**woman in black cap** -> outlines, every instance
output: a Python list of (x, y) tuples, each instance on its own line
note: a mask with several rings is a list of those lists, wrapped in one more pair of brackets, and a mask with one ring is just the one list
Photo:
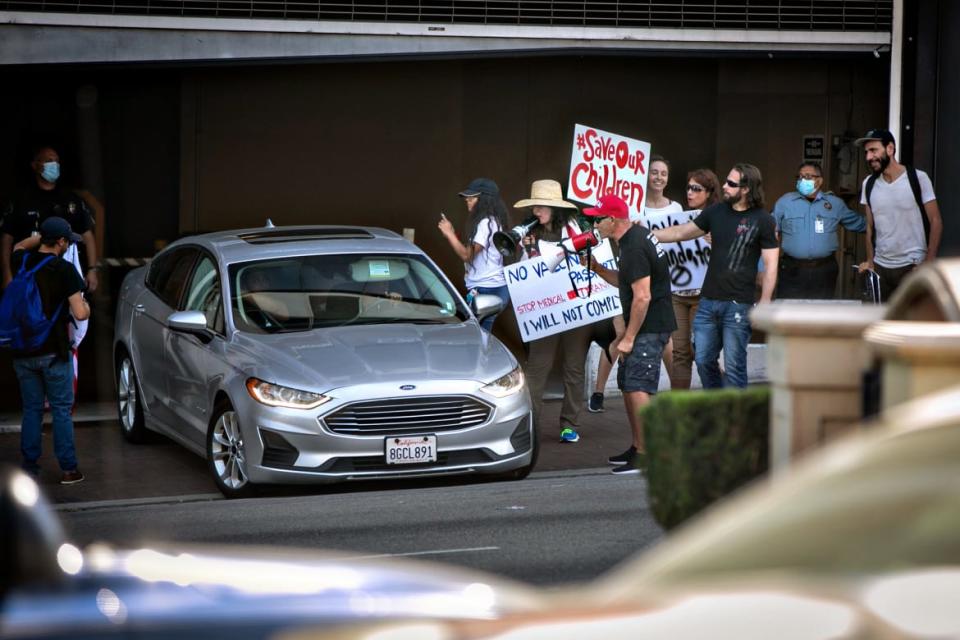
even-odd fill
[[(494, 181), (486, 178), (476, 178), (459, 195), (463, 198), (469, 214), (465, 228), (466, 245), (459, 239), (452, 223), (442, 214), (437, 226), (455, 252), (466, 265), (465, 283), (468, 293), (468, 302), (477, 294), (489, 294), (498, 296), (506, 306), (509, 302), (509, 294), (503, 271), (503, 258), (492, 242), (493, 235), (508, 227), (508, 211), (499, 194), (499, 189)], [(481, 325), (486, 331), (491, 332), (496, 314), (482, 320)]]

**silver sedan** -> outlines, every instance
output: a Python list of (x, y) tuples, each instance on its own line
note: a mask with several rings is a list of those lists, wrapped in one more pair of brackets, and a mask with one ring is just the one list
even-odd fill
[(318, 483), (377, 478), (405, 478), (454, 474), (496, 474), (524, 478), (536, 462), (537, 448), (528, 389), (516, 359), (503, 344), (480, 328), (477, 320), (502, 308), (496, 296), (478, 296), (469, 308), (445, 276), (421, 250), (389, 230), (353, 227), (269, 227), (193, 236), (170, 244), (147, 266), (131, 272), (123, 282), (118, 303), (114, 345), (119, 417), (124, 436), (137, 443), (156, 430), (206, 458), (217, 486), (228, 498), (249, 495), (258, 483)]

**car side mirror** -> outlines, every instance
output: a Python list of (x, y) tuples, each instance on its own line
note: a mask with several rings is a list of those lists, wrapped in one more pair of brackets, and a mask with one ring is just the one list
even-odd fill
[(212, 333), (207, 327), (207, 322), (205, 314), (199, 311), (190, 310), (176, 312), (170, 315), (167, 319), (167, 326), (170, 330), (196, 335), (207, 343), (212, 337)]
[(487, 294), (479, 294), (472, 299), (471, 306), (472, 310), (480, 321), (503, 310), (505, 305), (501, 298), (495, 295)]

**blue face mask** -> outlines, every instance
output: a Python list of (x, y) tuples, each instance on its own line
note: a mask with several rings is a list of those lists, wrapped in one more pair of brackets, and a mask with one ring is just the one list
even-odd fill
[(804, 196), (808, 196), (812, 194), (816, 191), (815, 181), (807, 179), (798, 179), (796, 185), (796, 189), (800, 194)]
[(43, 163), (43, 169), (41, 173), (42, 178), (48, 182), (54, 183), (60, 178), (60, 166), (58, 162), (53, 161)]

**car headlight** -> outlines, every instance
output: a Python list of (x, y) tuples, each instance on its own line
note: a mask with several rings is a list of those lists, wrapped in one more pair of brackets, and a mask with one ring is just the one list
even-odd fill
[(481, 390), (495, 397), (504, 397), (518, 392), (523, 388), (525, 381), (524, 375), (519, 365), (515, 369), (494, 381), (482, 387)]
[(247, 390), (252, 397), (259, 402), (270, 406), (300, 409), (311, 409), (319, 406), (331, 400), (329, 396), (272, 384), (256, 378), (249, 378), (246, 383)]

